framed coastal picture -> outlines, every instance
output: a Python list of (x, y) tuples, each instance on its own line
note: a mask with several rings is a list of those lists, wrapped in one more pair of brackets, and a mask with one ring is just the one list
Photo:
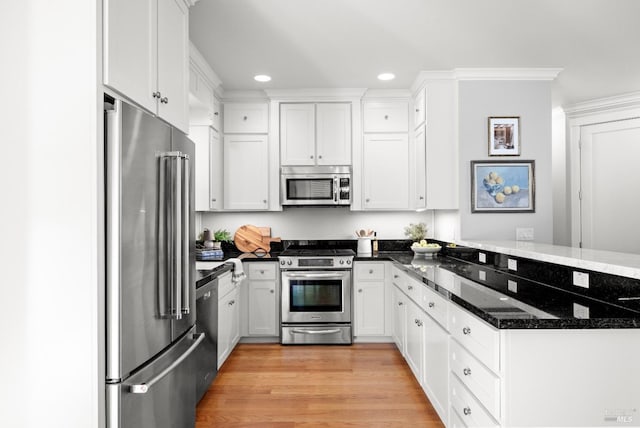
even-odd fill
[(512, 160), (503, 160), (499, 161), (471, 161), (471, 213), (514, 213), (535, 212), (535, 160), (520, 161)]
[(520, 117), (488, 117), (488, 152), (489, 156), (519, 156), (521, 152), (520, 137)]

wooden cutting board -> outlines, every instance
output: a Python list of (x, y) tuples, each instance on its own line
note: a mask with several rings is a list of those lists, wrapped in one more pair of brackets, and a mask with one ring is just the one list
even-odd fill
[(251, 225), (243, 225), (236, 230), (234, 237), (234, 244), (241, 252), (253, 252), (257, 250), (270, 251), (270, 245), (265, 246), (263, 242), (263, 237), (258, 227)]

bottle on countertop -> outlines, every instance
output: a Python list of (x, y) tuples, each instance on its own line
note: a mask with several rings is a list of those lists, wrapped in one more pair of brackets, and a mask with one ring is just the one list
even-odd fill
[(372, 249), (373, 255), (376, 255), (378, 252), (378, 247), (377, 232), (374, 232), (374, 234), (372, 242)]

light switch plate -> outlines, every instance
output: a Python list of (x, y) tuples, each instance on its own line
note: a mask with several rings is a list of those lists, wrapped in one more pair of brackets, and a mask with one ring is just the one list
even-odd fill
[(516, 240), (521, 241), (533, 241), (534, 239), (534, 228), (516, 228)]
[(508, 269), (513, 271), (517, 271), (517, 260), (513, 259), (508, 259)]
[(589, 288), (589, 274), (583, 272), (573, 271), (573, 285), (585, 288)]

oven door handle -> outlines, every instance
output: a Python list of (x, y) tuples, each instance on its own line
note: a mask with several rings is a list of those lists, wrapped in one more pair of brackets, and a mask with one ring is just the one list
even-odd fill
[(344, 274), (326, 273), (284, 273), (283, 275), (287, 277), (294, 278), (321, 278), (325, 279), (330, 278), (335, 278), (337, 279), (344, 278)]
[(339, 329), (321, 330), (306, 330), (294, 329), (293, 328), (292, 333), (305, 334), (315, 335), (322, 334), (333, 334), (338, 333), (341, 331)]

